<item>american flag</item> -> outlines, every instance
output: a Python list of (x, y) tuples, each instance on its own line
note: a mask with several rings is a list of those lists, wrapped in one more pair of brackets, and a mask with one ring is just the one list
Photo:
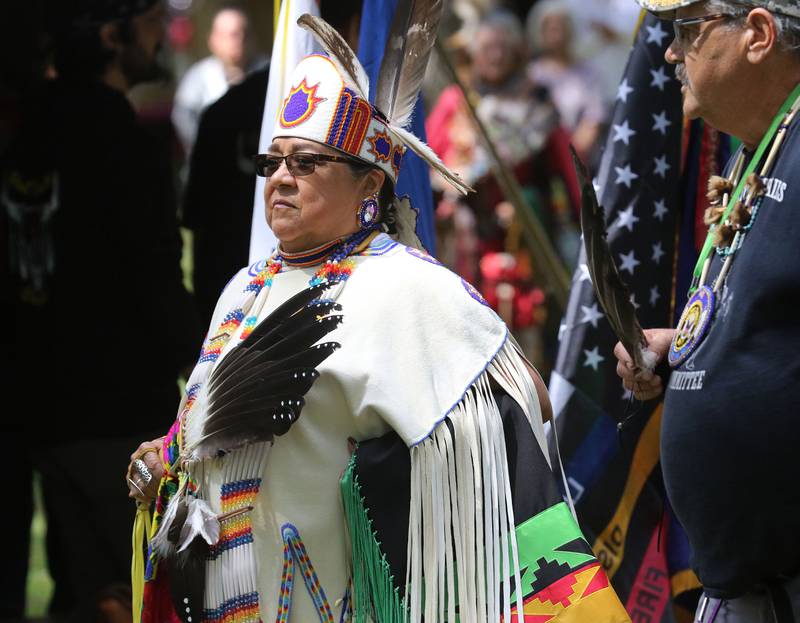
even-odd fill
[[(700, 583), (688, 568), (688, 545), (666, 502), (659, 467), (659, 437), (662, 406), (657, 400), (643, 404), (632, 400), (615, 373), (616, 361), (612, 353), (616, 340), (595, 297), (583, 251), (573, 279), (567, 310), (559, 331), (559, 349), (550, 387), (565, 472), (582, 527), (633, 621), (664, 622), (675, 621), (674, 603), (682, 601), (690, 609)], [(616, 99), (612, 123), (594, 183), (601, 204), (606, 212), (609, 245), (644, 327), (671, 327), (676, 242), (683, 199), (681, 154), (683, 127), (680, 86), (663, 55), (672, 38), (670, 26), (649, 14), (642, 20)]]

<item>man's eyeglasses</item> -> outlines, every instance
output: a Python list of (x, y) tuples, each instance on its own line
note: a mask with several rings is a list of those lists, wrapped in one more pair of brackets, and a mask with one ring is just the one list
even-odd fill
[(694, 27), (702, 23), (723, 19), (734, 19), (739, 16), (721, 13), (717, 13), (703, 16), (682, 18), (672, 20), (676, 44), (682, 49), (686, 49), (691, 46), (698, 33)]
[(314, 172), (316, 165), (321, 162), (357, 162), (352, 158), (312, 153), (298, 152), (284, 156), (280, 156), (268, 154), (260, 154), (253, 156), (254, 161), (256, 165), (256, 171), (257, 175), (268, 178), (275, 174), (284, 161), (290, 174), (296, 177), (309, 175)]

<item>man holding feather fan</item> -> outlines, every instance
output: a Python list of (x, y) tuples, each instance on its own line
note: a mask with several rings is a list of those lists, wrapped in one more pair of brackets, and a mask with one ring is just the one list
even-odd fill
[(621, 343), (617, 345), (618, 375), (639, 400), (649, 400), (665, 394), (660, 457), (669, 499), (690, 540), (693, 568), (705, 587), (695, 620), (702, 623), (782, 623), (800, 620), (800, 496), (795, 458), (800, 439), (794, 388), (800, 380), (797, 352), (800, 342), (800, 323), (796, 312), (800, 299), (800, 258), (796, 209), (800, 204), (800, 135), (796, 114), (800, 99), (800, 4), (797, 0), (637, 0), (641, 6), (673, 22), (675, 38), (665, 55), (682, 84), (684, 115), (702, 119), (743, 142), (722, 176), (709, 181), (710, 208), (704, 216), (710, 232), (698, 260), (686, 306), (675, 328), (644, 331), (648, 350), (673, 370), (664, 378), (637, 365)]

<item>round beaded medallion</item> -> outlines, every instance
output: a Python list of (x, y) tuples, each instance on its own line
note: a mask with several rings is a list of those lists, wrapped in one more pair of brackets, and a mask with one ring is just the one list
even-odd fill
[(713, 290), (707, 286), (701, 286), (688, 301), (679, 320), (668, 354), (668, 362), (671, 367), (675, 367), (681, 364), (692, 353), (703, 338), (712, 320), (715, 303), (715, 296)]

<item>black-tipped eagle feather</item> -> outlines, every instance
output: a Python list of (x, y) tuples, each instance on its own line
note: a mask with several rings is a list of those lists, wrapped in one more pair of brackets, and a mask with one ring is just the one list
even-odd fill
[(635, 366), (639, 370), (652, 369), (652, 362), (646, 362), (644, 356), (647, 343), (628, 290), (621, 277), (614, 261), (608, 244), (604, 212), (598, 201), (593, 185), (586, 169), (571, 146), (574, 164), (581, 188), (582, 201), (581, 210), (581, 225), (588, 269), (598, 302), (605, 312), (608, 321), (613, 331), (632, 358)]
[(330, 284), (319, 284), (305, 289), (284, 302), (253, 330), (249, 336), (227, 354), (211, 374), (208, 383), (207, 405), (201, 434), (193, 453), (196, 458), (209, 458), (250, 443), (270, 441), (276, 436), (284, 435), (298, 418), (305, 403), (304, 397), (320, 374), (316, 368), (340, 346), (337, 342), (319, 342), (341, 323), (342, 316), (332, 313), (341, 309), (337, 303), (319, 299)]

